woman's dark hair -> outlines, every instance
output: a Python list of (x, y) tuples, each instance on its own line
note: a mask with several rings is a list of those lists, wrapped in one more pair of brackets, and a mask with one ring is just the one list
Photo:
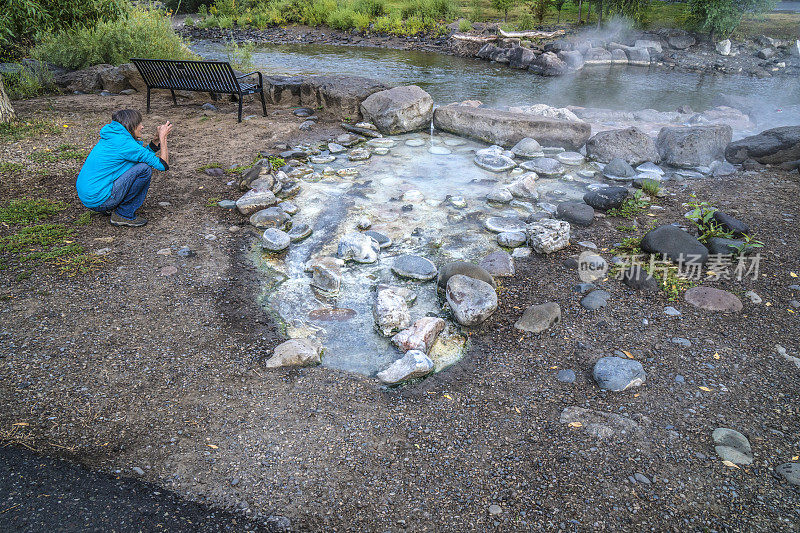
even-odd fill
[(131, 135), (135, 137), (134, 132), (137, 127), (142, 123), (142, 116), (139, 111), (128, 109), (123, 109), (113, 113), (112, 120), (120, 123), (129, 131)]

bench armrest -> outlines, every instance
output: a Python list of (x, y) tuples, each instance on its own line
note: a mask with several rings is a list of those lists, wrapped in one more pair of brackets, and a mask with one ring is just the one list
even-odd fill
[(259, 71), (254, 71), (240, 76), (236, 76), (237, 81), (238, 80), (249, 76), (256, 75), (257, 73), (259, 82), (259, 87), (263, 87), (263, 77), (261, 72)]

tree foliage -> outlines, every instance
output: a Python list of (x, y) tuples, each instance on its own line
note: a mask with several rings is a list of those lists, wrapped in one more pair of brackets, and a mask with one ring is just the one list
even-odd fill
[(638, 21), (641, 21), (648, 7), (648, 0), (606, 0), (606, 4), (608, 9), (608, 13), (614, 15), (621, 15), (630, 19)]
[(34, 35), (39, 32), (58, 31), (78, 26), (89, 25), (98, 21), (115, 19), (125, 12), (129, 5), (126, 0), (0, 0), (0, 59), (13, 59), (32, 43)]
[(745, 14), (752, 13), (762, 13), (770, 10), (775, 6), (776, 0), (690, 0), (690, 14), (700, 31), (706, 31), (716, 36), (726, 37), (736, 30)]
[(499, 11), (503, 12), (505, 22), (507, 19), (508, 11), (516, 4), (516, 0), (491, 0), (491, 4), (493, 8)]

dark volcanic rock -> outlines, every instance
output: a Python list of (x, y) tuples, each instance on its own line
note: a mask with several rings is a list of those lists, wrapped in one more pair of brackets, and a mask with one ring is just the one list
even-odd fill
[(583, 197), (584, 202), (593, 208), (604, 211), (609, 209), (618, 208), (628, 196), (628, 192), (627, 188), (619, 186), (612, 186), (588, 192)]
[(721, 211), (715, 211), (713, 215), (714, 221), (721, 226), (725, 230), (733, 232), (734, 236), (738, 237), (750, 233), (750, 229), (749, 225)]
[(656, 140), (656, 147), (663, 162), (674, 166), (685, 167), (708, 166), (714, 161), (724, 159), (725, 151), (732, 138), (732, 128), (728, 125), (709, 125), (707, 126), (677, 127), (665, 127), (661, 129)]
[(558, 204), (556, 213), (557, 217), (572, 224), (583, 226), (587, 226), (591, 224), (594, 218), (594, 209), (589, 205), (583, 202), (563, 202)]
[(461, 261), (456, 261), (445, 265), (440, 268), (437, 280), (437, 285), (438, 289), (445, 290), (448, 280), (454, 275), (463, 275), (489, 283), (492, 287), (496, 288), (496, 284), (492, 276), (483, 268), (473, 263)]
[(658, 162), (660, 158), (653, 139), (648, 135), (636, 127), (599, 132), (587, 141), (586, 146), (587, 157), (601, 162), (607, 163), (616, 158), (620, 158), (631, 165), (637, 165), (647, 162)]
[(736, 164), (743, 163), (749, 159), (753, 159), (763, 164), (778, 164), (800, 159), (800, 126), (785, 126), (764, 131), (759, 134), (741, 139), (730, 143), (725, 150), (725, 156), (728, 161)]
[(653, 254), (662, 254), (674, 262), (682, 262), (705, 263), (708, 257), (708, 251), (704, 245), (691, 235), (677, 227), (670, 225), (663, 225), (650, 231), (642, 238), (641, 247), (643, 251)]
[(658, 283), (653, 276), (648, 273), (645, 269), (639, 266), (633, 266), (626, 269), (623, 273), (623, 282), (628, 286), (636, 290), (640, 290), (649, 291), (658, 290)]

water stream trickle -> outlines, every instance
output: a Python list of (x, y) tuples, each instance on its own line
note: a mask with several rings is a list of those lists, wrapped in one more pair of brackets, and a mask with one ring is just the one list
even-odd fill
[[(511, 183), (521, 172), (492, 173), (473, 164), (476, 150), (487, 146), (435, 131), (431, 136), (417, 134), (391, 137), (395, 144), (386, 155), (374, 155), (367, 161), (351, 162), (344, 153), (328, 165), (312, 165), (319, 173), (329, 166), (328, 174), (318, 181), (304, 181), (299, 195), (293, 200), (301, 209), (293, 218), (293, 224), (306, 223), (314, 229), (312, 235), (302, 242), (293, 244), (285, 256), (273, 256), (253, 250), (268, 280), (263, 305), (284, 319), (289, 337), (316, 336), (325, 346), (324, 366), (373, 375), (402, 355), (374, 326), (373, 309), (377, 284), (400, 286), (416, 291), (416, 300), (410, 308), (412, 321), (427, 315), (446, 316), (436, 293), (435, 282), (403, 281), (390, 271), (394, 258), (405, 253), (428, 257), (438, 266), (454, 260), (478, 261), (499, 248), (494, 234), (484, 229), (483, 222), (489, 216), (513, 216), (524, 218), (532, 212), (542, 212), (536, 201), (518, 199), (507, 205), (488, 204), (484, 197), (493, 187)], [(318, 293), (310, 286), (311, 276), (305, 270), (306, 263), (313, 258), (335, 256), (339, 237), (356, 229), (356, 221), (366, 215), (372, 222), (371, 229), (390, 237), (395, 244), (381, 251), (379, 262), (372, 264), (348, 263), (342, 270), (342, 284), (337, 296)], [(579, 167), (571, 167), (567, 176), (554, 179), (540, 178), (537, 182), (543, 203), (581, 198), (591, 180), (577, 176), (574, 172)], [(454, 361), (453, 345), (458, 348), (457, 328), (451, 324), (450, 346), (442, 351), (441, 367)], [(330, 173), (346, 167), (359, 169), (356, 177), (341, 178)], [(462, 197), (466, 207), (455, 207), (452, 197)], [(446, 148), (449, 154), (430, 153), (434, 147)]]

